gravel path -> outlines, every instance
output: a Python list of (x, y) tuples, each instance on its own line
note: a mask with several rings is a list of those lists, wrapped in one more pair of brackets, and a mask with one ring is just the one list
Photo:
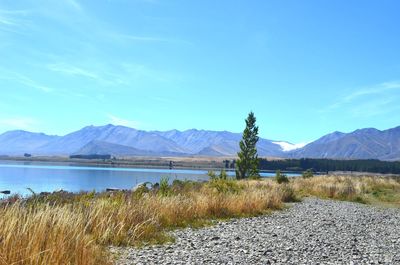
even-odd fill
[(186, 229), (173, 232), (176, 239), (176, 243), (164, 246), (155, 246), (142, 249), (122, 249), (121, 259), (116, 264), (264, 264), (400, 264), (400, 210), (394, 209), (381, 209), (354, 203), (330, 201), (315, 199), (306, 199), (301, 203), (297, 203), (287, 210), (277, 212), (271, 215), (259, 217), (233, 220), (226, 222), (219, 223), (215, 226), (201, 229)]

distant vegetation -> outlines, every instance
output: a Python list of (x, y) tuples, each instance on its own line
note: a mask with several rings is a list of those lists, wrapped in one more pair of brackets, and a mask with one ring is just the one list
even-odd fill
[(302, 172), (307, 170), (311, 170), (315, 172), (347, 171), (360, 172), (382, 173), (385, 174), (400, 174), (400, 161), (392, 162), (376, 160), (342, 160), (320, 159), (305, 159), (294, 159), (276, 160), (272, 160), (260, 159), (260, 170), (272, 170), (297, 171)]
[(97, 154), (92, 154), (88, 155), (70, 155), (70, 158), (73, 159), (90, 159), (88, 160), (97, 159), (106, 159), (108, 160), (112, 158), (112, 156), (107, 154), (103, 155)]

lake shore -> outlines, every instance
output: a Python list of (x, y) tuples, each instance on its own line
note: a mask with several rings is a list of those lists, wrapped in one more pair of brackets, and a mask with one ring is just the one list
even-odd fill
[[(35, 195), (28, 198), (10, 197), (0, 202), (0, 210), (0, 234), (6, 239), (0, 242), (1, 257), (5, 264), (12, 264), (26, 259), (28, 264), (91, 264), (102, 265), (114, 263), (116, 257), (108, 251), (110, 247), (142, 247), (180, 241), (171, 236), (170, 232), (182, 228), (199, 228), (209, 226), (224, 220), (253, 217), (268, 218), (268, 214), (285, 209), (285, 203), (304, 200), (308, 197), (354, 202), (382, 207), (400, 208), (400, 179), (378, 176), (312, 176), (308, 178), (294, 177), (280, 183), (273, 179), (249, 180), (237, 180), (216, 176), (207, 182), (185, 181), (174, 181), (171, 186), (165, 179), (158, 186), (150, 188), (142, 187), (133, 191), (120, 191), (105, 193), (85, 192), (76, 194), (63, 192)], [(244, 229), (245, 237), (257, 236), (252, 226), (245, 225), (238, 230)], [(307, 232), (310, 228), (311, 222), (293, 228), (295, 232)], [(346, 215), (352, 208), (332, 208), (326, 213), (337, 210)], [(226, 236), (221, 234), (205, 241), (217, 241)], [(344, 223), (341, 231), (351, 232), (351, 228)], [(380, 217), (376, 217), (375, 222), (384, 222)], [(246, 250), (239, 245), (238, 251)], [(316, 247), (320, 247), (320, 242), (316, 241)], [(307, 216), (311, 217), (316, 213), (312, 213)], [(326, 226), (323, 222), (317, 225)]]

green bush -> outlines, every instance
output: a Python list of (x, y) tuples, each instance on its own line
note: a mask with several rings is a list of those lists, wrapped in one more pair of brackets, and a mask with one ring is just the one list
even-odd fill
[(222, 169), (219, 174), (218, 176), (214, 171), (211, 171), (213, 170), (208, 171), (208, 176), (209, 176), (211, 181), (218, 180), (227, 180), (228, 178), (228, 176), (225, 170), (223, 169)]
[(216, 179), (212, 181), (211, 181), (208, 183), (209, 187), (213, 188), (214, 189), (219, 193), (239, 193), (242, 188), (237, 182), (236, 180), (232, 179)]
[(308, 169), (302, 173), (302, 177), (305, 178), (310, 178), (314, 177), (313, 172), (313, 170), (312, 169)]
[(259, 175), (251, 175), (249, 178), (249, 179), (254, 180), (260, 180), (261, 178), (261, 176)]
[(211, 171), (208, 171), (207, 175), (209, 176), (211, 181), (216, 180), (218, 177), (214, 171), (210, 170)]
[(228, 178), (228, 176), (225, 170), (221, 170), (220, 174), (219, 175), (219, 179), (223, 180), (227, 180)]
[(148, 194), (150, 190), (149, 189), (146, 185), (142, 185), (138, 186), (132, 193), (132, 196), (137, 199), (139, 199), (143, 197), (147, 192)]
[(221, 171), (218, 176), (214, 171), (209, 171), (208, 174), (210, 176), (210, 180), (208, 184), (211, 188), (215, 189), (218, 193), (238, 193), (241, 189), (240, 185), (238, 185), (237, 181), (231, 178), (229, 178), (225, 170), (221, 170)]
[(162, 196), (167, 196), (171, 195), (171, 190), (169, 184), (169, 178), (167, 177), (161, 177), (160, 182), (159, 190), (159, 194)]
[(288, 177), (279, 170), (277, 170), (276, 173), (275, 179), (279, 184), (284, 183), (288, 183), (289, 181)]
[(202, 184), (202, 183), (198, 181), (186, 180), (182, 180), (176, 179), (172, 182), (171, 191), (174, 194), (186, 193), (191, 191), (192, 190), (197, 190), (201, 188)]

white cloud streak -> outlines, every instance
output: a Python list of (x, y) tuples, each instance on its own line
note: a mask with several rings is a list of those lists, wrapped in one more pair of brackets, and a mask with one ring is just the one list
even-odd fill
[(12, 80), (17, 82), (21, 84), (38, 90), (42, 92), (48, 93), (53, 92), (53, 89), (47, 86), (41, 84), (37, 82), (26, 76), (16, 72), (6, 71), (2, 70), (2, 76), (0, 72), (0, 79), (7, 80)]
[(375, 116), (382, 115), (396, 111), (400, 110), (400, 105), (397, 104), (398, 100), (398, 99), (394, 97), (392, 98), (377, 98), (367, 102), (355, 106), (351, 108), (351, 113), (353, 117), (358, 118), (367, 118)]
[(98, 74), (72, 65), (66, 64), (49, 64), (48, 67), (48, 69), (52, 71), (61, 73), (69, 75), (83, 76), (84, 77), (93, 79), (97, 80), (100, 79)]
[(344, 97), (340, 100), (329, 106), (329, 109), (334, 109), (342, 106), (343, 105), (348, 104), (362, 97), (372, 95), (377, 95), (377, 96), (392, 92), (396, 90), (400, 90), (400, 82), (385, 82), (378, 85), (371, 87), (364, 88), (356, 91)]
[(7, 32), (15, 33), (19, 34), (23, 33), (27, 33), (29, 28), (31, 27), (32, 22), (26, 18), (31, 12), (30, 10), (8, 10), (0, 9), (0, 30)]
[(136, 121), (124, 119), (113, 115), (111, 114), (107, 114), (107, 118), (108, 118), (110, 123), (114, 125), (119, 125), (133, 128), (137, 128), (138, 127), (140, 123)]
[(396, 103), (400, 100), (400, 82), (386, 82), (373, 86), (363, 88), (355, 91), (343, 97), (320, 112), (324, 113), (343, 110), (354, 118), (367, 118), (375, 116), (384, 115), (400, 110), (400, 106)]
[(37, 120), (29, 117), (11, 117), (9, 118), (4, 118), (0, 119), (0, 126), (3, 127), (8, 130), (12, 129), (31, 130), (35, 130), (36, 125), (39, 123)]
[(142, 36), (138, 35), (120, 34), (116, 34), (112, 33), (114, 34), (108, 34), (110, 35), (115, 39), (132, 41), (145, 42), (161, 42), (177, 44), (193, 44), (189, 41), (175, 38), (169, 38), (154, 36)]
[(83, 11), (82, 5), (76, 0), (66, 0), (67, 5), (68, 4), (76, 10), (79, 11)]

